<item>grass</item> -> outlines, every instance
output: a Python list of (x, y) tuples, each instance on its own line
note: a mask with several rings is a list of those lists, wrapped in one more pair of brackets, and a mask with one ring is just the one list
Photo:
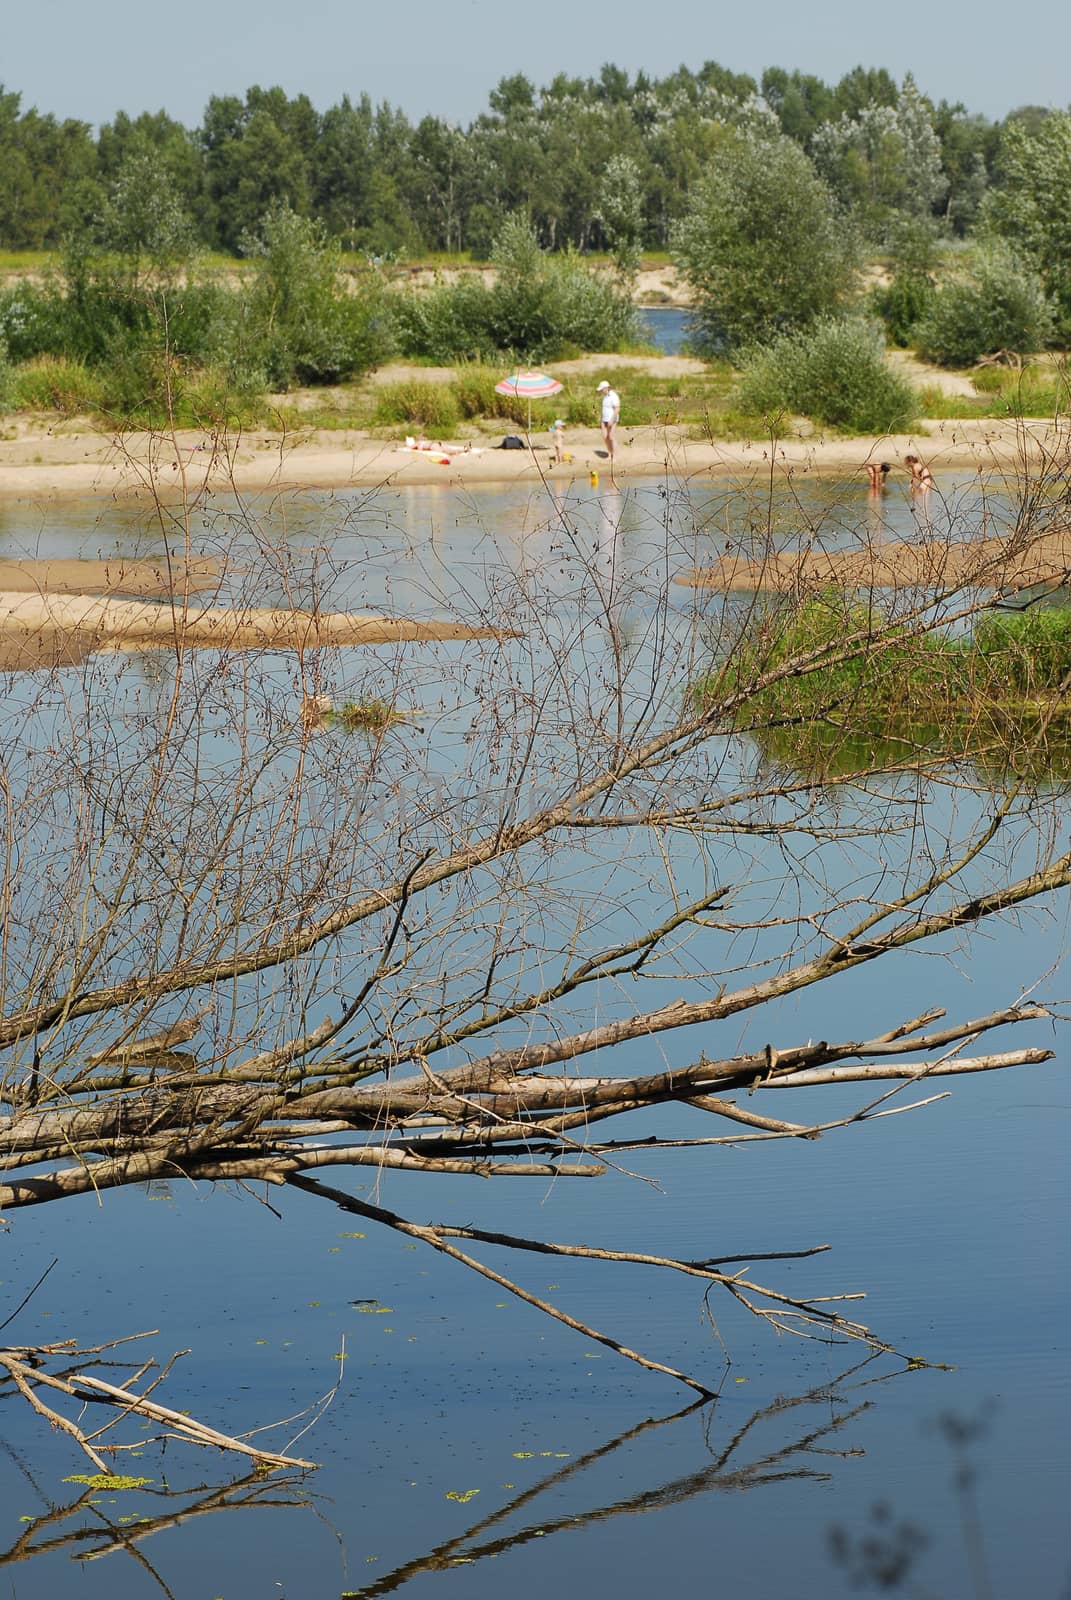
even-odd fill
[[(1071, 704), (1061, 687), (1071, 674), (1071, 607), (1034, 605), (1017, 612), (989, 612), (980, 617), (969, 639), (902, 629), (836, 590), (795, 604), (777, 600), (756, 616), (753, 628), (689, 691), (693, 704), (711, 711), (742, 691), (745, 697), (733, 716), (734, 731), (753, 737), (766, 757), (807, 772), (843, 775), (876, 765), (900, 765), (938, 756), (970, 757), (980, 769), (1003, 773), (1012, 768), (1032, 777), (1066, 777), (1071, 771)], [(749, 687), (777, 669), (788, 669), (775, 682), (748, 694)], [(859, 635), (859, 646), (838, 660), (843, 641)]]
[(974, 417), (990, 418), (1025, 417), (1047, 418), (1071, 410), (1071, 387), (1065, 355), (1050, 357), (1042, 356), (1030, 361), (1021, 369), (987, 364), (967, 370), (963, 375), (969, 377), (978, 392), (976, 396), (948, 395), (936, 386), (921, 386), (924, 415), (935, 420), (956, 420)]
[(44, 250), (10, 250), (0, 249), (0, 273), (23, 273), (44, 271), (56, 258), (53, 252)]
[[(440, 438), (525, 430), (528, 420), (528, 402), (494, 392), (507, 367), (473, 363), (456, 366), (452, 380), (416, 376), (389, 385), (363, 380), (291, 393), (285, 397), (231, 393), (223, 372), (190, 368), (181, 373), (176, 392), (179, 425), (202, 426), (207, 418), (276, 428), (367, 429), (388, 434), (416, 430)], [(733, 391), (737, 375), (728, 361), (710, 361), (701, 372), (671, 376), (652, 373), (642, 364), (614, 366), (611, 377), (622, 398), (622, 429), (683, 427), (690, 438), (714, 442), (760, 438), (770, 431), (765, 419), (742, 408)], [(1069, 382), (1064, 358), (1039, 358), (1022, 372), (986, 366), (969, 373), (982, 392), (976, 396), (950, 396), (935, 388), (922, 388), (921, 414), (938, 419), (1050, 416), (1069, 409)], [(10, 409), (27, 412), (95, 415), (101, 427), (111, 430), (125, 421), (107, 373), (58, 358), (43, 358), (9, 369), (5, 398)], [(532, 404), (532, 433), (545, 433), (558, 415), (571, 427), (595, 428), (598, 422), (597, 373), (557, 369), (565, 385), (559, 396)], [(127, 418), (132, 426), (158, 425), (167, 421), (161, 407), (151, 401), (138, 404)]]
[(380, 732), (402, 717), (388, 702), (378, 699), (372, 699), (365, 702), (347, 702), (327, 715), (334, 719), (347, 732), (359, 731)]
[(15, 368), (10, 379), (10, 402), (13, 409), (28, 411), (55, 412), (65, 417), (80, 414), (98, 412), (104, 401), (104, 386), (99, 376), (81, 362), (50, 356), (44, 356)]
[[(275, 396), (234, 393), (220, 370), (190, 368), (177, 373), (173, 401), (179, 426), (201, 426), (208, 419), (277, 428), (333, 430), (364, 429), (389, 433), (418, 430), (433, 437), (526, 430), (530, 412), (526, 400), (495, 393), (495, 385), (505, 374), (505, 367), (473, 364), (456, 367), (456, 377), (447, 381), (417, 376), (382, 385), (367, 380)], [(753, 438), (767, 431), (761, 418), (742, 415), (732, 404), (733, 372), (728, 363), (718, 361), (701, 373), (678, 376), (651, 375), (643, 366), (616, 366), (611, 376), (622, 397), (622, 428), (684, 426), (697, 439)], [(102, 428), (160, 426), (168, 420), (159, 398), (145, 397), (125, 413), (112, 396), (108, 372), (48, 356), (10, 370), (8, 401), (13, 410), (93, 415)], [(531, 404), (532, 434), (545, 433), (559, 416), (571, 427), (595, 428), (600, 418), (595, 373), (566, 373), (562, 394)]]

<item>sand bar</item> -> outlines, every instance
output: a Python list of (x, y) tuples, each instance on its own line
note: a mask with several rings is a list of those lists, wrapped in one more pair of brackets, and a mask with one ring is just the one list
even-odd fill
[(966, 584), (986, 589), (1013, 590), (1043, 585), (1063, 585), (1071, 579), (1071, 530), (1058, 529), (1026, 539), (933, 540), (877, 542), (828, 552), (815, 546), (803, 551), (771, 552), (756, 560), (730, 553), (711, 566), (676, 574), (674, 581), (690, 587), (718, 591), (787, 592), (828, 588), (939, 588)]
[(136, 559), (90, 560), (59, 558), (14, 560), (0, 558), (0, 592), (7, 594), (83, 594), (155, 597), (208, 590), (217, 586), (221, 575), (221, 564), (213, 558), (202, 557), (189, 560)]
[(171, 606), (88, 595), (52, 595), (0, 592), (0, 670), (22, 670), (77, 663), (93, 652), (154, 648), (199, 647), (230, 650), (257, 649), (307, 650), (326, 645), (363, 645), (425, 641), (497, 639), (507, 636), (499, 629), (450, 622), (418, 621), (352, 613), (324, 613), (250, 607), (189, 609), (180, 603)]

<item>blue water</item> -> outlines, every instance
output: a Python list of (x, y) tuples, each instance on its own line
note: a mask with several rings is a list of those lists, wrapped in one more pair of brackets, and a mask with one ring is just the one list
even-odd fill
[(686, 347), (690, 334), (690, 311), (677, 307), (656, 307), (644, 306), (637, 308), (637, 316), (643, 336), (662, 353), (672, 355), (678, 354)]
[[(955, 1453), (942, 1417), (980, 1423), (969, 1453), (994, 1593), (1058, 1594), (1069, 1567), (1064, 1508), (1071, 1480), (1066, 1225), (1069, 1094), (1061, 1027), (1030, 1023), (1022, 1038), (1057, 1049), (1055, 1061), (1013, 1072), (942, 1081), (951, 1099), (813, 1141), (628, 1154), (599, 1181), (482, 1180), (387, 1173), (349, 1188), (413, 1217), (691, 1256), (833, 1245), (830, 1254), (754, 1271), (792, 1291), (868, 1290), (863, 1316), (898, 1348), (952, 1368), (908, 1372), (892, 1357), (852, 1370), (864, 1351), (775, 1336), (727, 1299), (711, 1301), (717, 1336), (690, 1281), (618, 1266), (483, 1254), (532, 1289), (659, 1358), (723, 1381), (717, 1402), (680, 1414), (689, 1397), (667, 1379), (645, 1374), (430, 1252), (295, 1192), (256, 1195), (170, 1183), (14, 1213), (0, 1244), (0, 1321), (55, 1255), (60, 1263), (4, 1337), (29, 1343), (76, 1336), (88, 1342), (152, 1327), (158, 1357), (189, 1348), (164, 1397), (232, 1430), (296, 1415), (343, 1381), (329, 1408), (296, 1448), (324, 1465), (317, 1474), (222, 1492), (239, 1472), (175, 1446), (121, 1463), (153, 1484), (77, 1507), (81, 1459), (10, 1398), (4, 1402), (0, 1474), (0, 1538), (19, 1600), (72, 1592), (121, 1600), (160, 1592), (153, 1570), (177, 1596), (480, 1596), (724, 1590), (734, 1596), (837, 1596), (857, 1592), (829, 1549), (830, 1529), (865, 1537), (878, 1502), (930, 1538), (917, 1575), (929, 1594), (971, 1594)], [(918, 510), (895, 493), (876, 512), (857, 485), (815, 480), (772, 508), (720, 486), (672, 493), (654, 484), (598, 495), (578, 486), (552, 503), (520, 489), (323, 494), (254, 503), (255, 519), (220, 501), (194, 526), (197, 547), (230, 555), (223, 595), (254, 591), (261, 604), (329, 586), (331, 603), (431, 616), (450, 606), (530, 617), (525, 640), (495, 649), (424, 645), (404, 651), (405, 683), (422, 729), (400, 736), (390, 775), (400, 787), (427, 782), (422, 751), (445, 784), (468, 762), (487, 790), (469, 797), (476, 817), (494, 788), (486, 688), (508, 668), (513, 720), (555, 659), (570, 661), (574, 696), (600, 706), (607, 651), (599, 611), (614, 619), (633, 690), (668, 638), (679, 670), (702, 658), (721, 608), (666, 578), (774, 525), (777, 542), (847, 538), (870, 518), (910, 537)], [(1066, 905), (1059, 899), (1004, 925), (870, 966), (736, 1020), (630, 1046), (620, 1065), (642, 1071), (770, 1041), (868, 1037), (939, 1002), (953, 1018), (982, 1015), (1045, 973), (1040, 996), (1065, 994)], [(599, 937), (623, 937), (667, 871), (690, 894), (706, 859), (738, 884), (738, 911), (805, 908), (828, 873), (860, 895), (874, 888), (874, 843), (849, 837), (881, 795), (845, 787), (821, 820), (845, 831), (837, 846), (665, 836), (657, 863), (636, 856), (630, 834), (610, 835), (573, 863), (564, 898), (539, 902), (549, 949), (581, 902), (600, 907)], [(72, 503), (42, 517), (7, 507), (0, 522), (2, 554), (145, 553), (161, 541), (136, 508)], [(63, 707), (145, 708), (170, 682), (166, 655), (156, 652), (61, 675)], [(926, 794), (930, 823), (885, 837), (880, 870), (891, 882), (909, 859), (993, 805), (984, 787)], [(341, 652), (331, 688), (389, 689), (398, 651)], [(692, 970), (773, 954), (773, 936), (738, 939), (727, 954), (713, 929), (697, 941)], [(972, 481), (941, 481), (932, 514), (963, 521), (978, 498)], [(163, 1518), (204, 1507), (105, 1559), (71, 1561), (131, 1535), (133, 1517)], [(600, 983), (576, 1014), (603, 1015), (636, 1003), (632, 989)], [(293, 664), (282, 654), (257, 664), (256, 694), (283, 689)], [(4, 680), (8, 754), (30, 681)], [(444, 907), (444, 961), (461, 965), (473, 925), (453, 927)], [(788, 1117), (819, 1114), (797, 1091), (755, 1108)], [(711, 1132), (682, 1108), (658, 1114), (659, 1132)], [(842, 1115), (866, 1097), (844, 1089), (822, 1091), (821, 1115)], [(681, 974), (653, 972), (644, 1002), (681, 993)], [(205, 678), (205, 717), (235, 688), (234, 668), (220, 690)], [(1031, 858), (1030, 811), (1007, 849)], [(304, 1416), (272, 1436), (281, 1446), (310, 1420)], [(717, 755), (726, 782), (739, 758), (728, 748)], [(663, 690), (667, 717), (686, 677)]]

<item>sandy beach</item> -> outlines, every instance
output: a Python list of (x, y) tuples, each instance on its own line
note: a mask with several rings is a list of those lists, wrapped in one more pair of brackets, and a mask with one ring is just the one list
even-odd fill
[[(588, 481), (592, 472), (609, 481), (610, 469), (596, 429), (569, 429), (565, 444), (574, 459), (556, 467), (544, 433), (532, 436), (532, 449), (505, 451), (480, 442), (441, 441), (451, 456), (443, 463), (436, 454), (406, 451), (403, 438), (385, 441), (355, 430), (298, 430), (290, 433), (250, 432), (220, 440), (193, 430), (168, 435), (129, 433), (112, 438), (76, 425), (39, 429), (20, 421), (13, 437), (0, 441), (0, 496), (38, 502), (80, 496), (174, 496), (230, 487), (239, 490), (433, 484), (452, 487), (478, 484)], [(772, 442), (763, 438), (730, 442), (696, 440), (680, 427), (621, 428), (614, 471), (616, 479), (666, 476), (681, 480), (735, 474), (748, 478), (775, 472), (788, 475), (829, 473), (864, 480), (867, 461), (888, 460), (899, 469), (906, 454), (916, 453), (935, 471), (951, 468), (1005, 474), (1066, 451), (1067, 436), (1043, 421), (1017, 422), (973, 419), (931, 422), (903, 436), (848, 438), (810, 430)]]

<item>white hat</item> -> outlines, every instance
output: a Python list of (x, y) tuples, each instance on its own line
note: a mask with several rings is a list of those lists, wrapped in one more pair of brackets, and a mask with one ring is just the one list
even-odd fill
[(610, 385), (608, 381), (604, 380), (597, 385), (597, 392), (610, 389)]

